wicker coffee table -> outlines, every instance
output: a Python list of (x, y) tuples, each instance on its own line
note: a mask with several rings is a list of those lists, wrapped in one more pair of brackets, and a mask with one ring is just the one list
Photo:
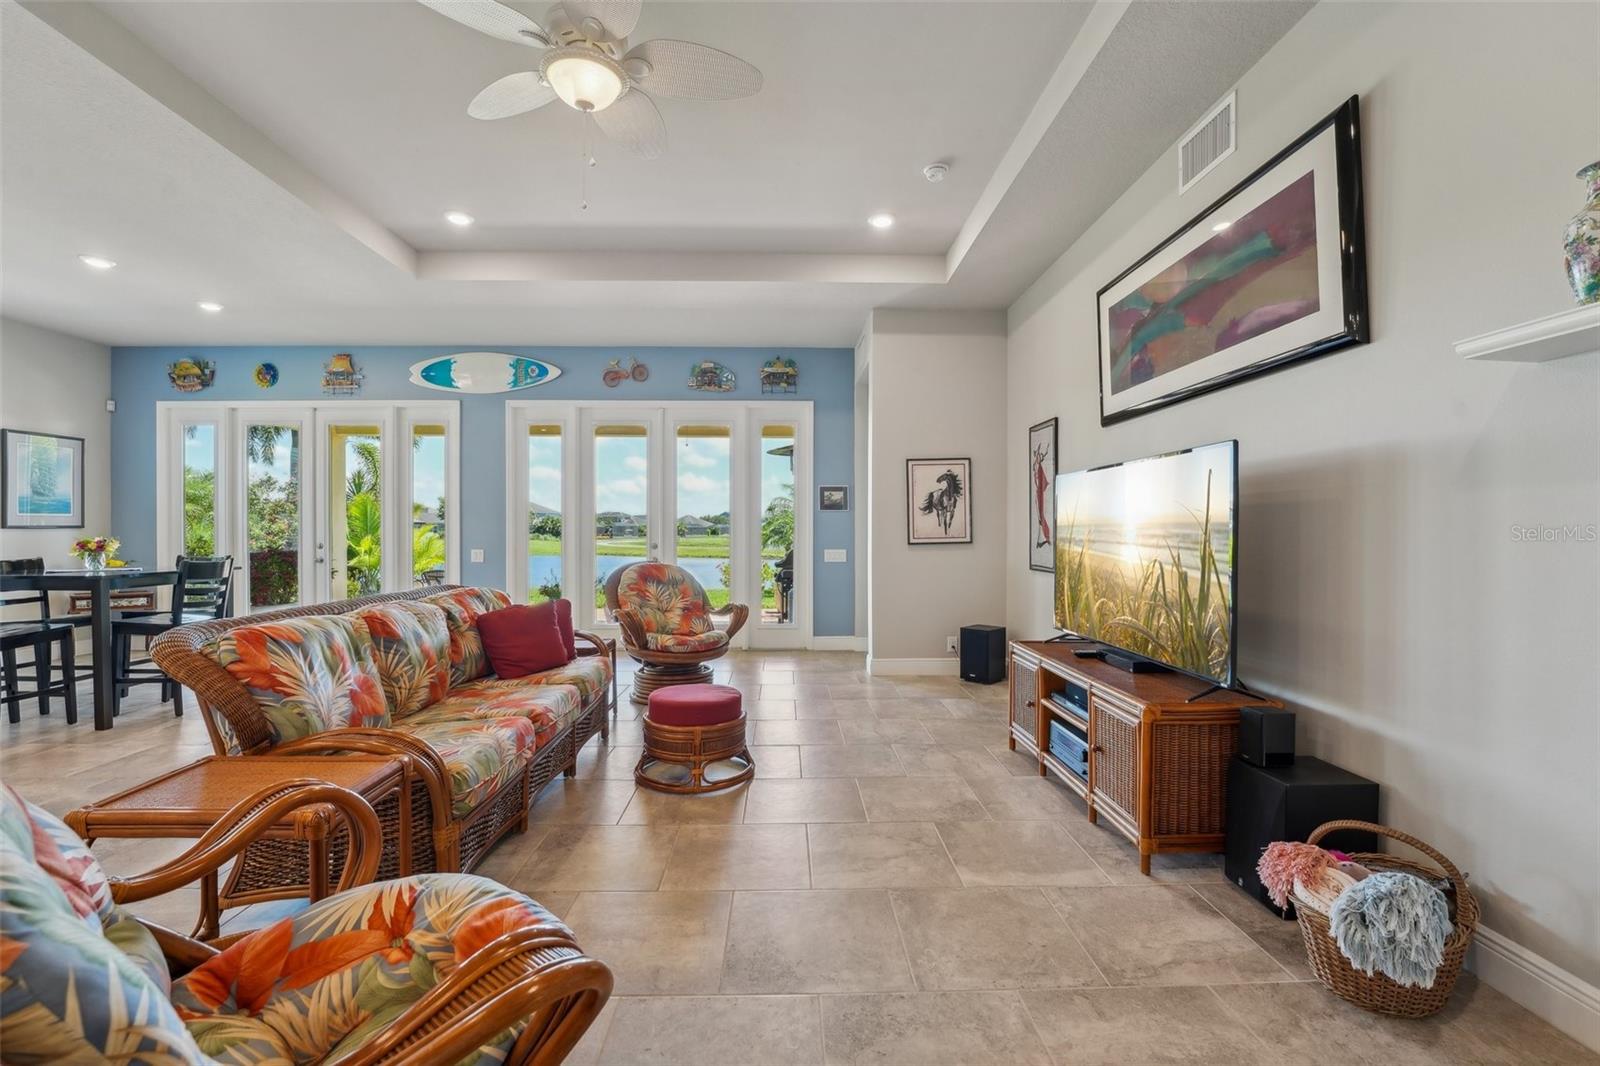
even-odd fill
[[(89, 843), (102, 838), (198, 838), (207, 833), (233, 804), (263, 788), (296, 780), (312, 780), (341, 786), (362, 795), (378, 814), (384, 837), (379, 877), (407, 876), (411, 871), (410, 803), (405, 760), (372, 755), (314, 756), (218, 756), (212, 755), (100, 801), (73, 810), (64, 817), (68, 825)], [(349, 829), (327, 804), (299, 810), (251, 845), (230, 870), (226, 885), (220, 890), (215, 872), (201, 881), (201, 912), (195, 930), (203, 940), (218, 937), (221, 910), (269, 900), (306, 897), (320, 900), (336, 884), (348, 851)]]

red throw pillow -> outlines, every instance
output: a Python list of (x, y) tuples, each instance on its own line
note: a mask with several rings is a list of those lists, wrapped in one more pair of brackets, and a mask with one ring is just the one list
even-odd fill
[(498, 677), (514, 678), (564, 665), (569, 661), (553, 605), (547, 603), (535, 606), (513, 606), (483, 613), (478, 616), (475, 623), (492, 669)]
[(577, 657), (571, 601), (563, 598), (555, 601), (555, 608), (556, 620), (569, 662)]

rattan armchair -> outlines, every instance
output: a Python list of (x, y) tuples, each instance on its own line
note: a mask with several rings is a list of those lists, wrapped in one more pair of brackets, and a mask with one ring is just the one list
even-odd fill
[[(341, 1066), (386, 1063), (458, 1062), (521, 1024), (504, 1062), (540, 1066), (560, 1064), (584, 1033), (611, 994), (612, 976), (606, 965), (583, 954), (567, 926), (551, 918), (513, 928), (473, 951), (389, 1024), (366, 1039), (356, 1051), (339, 1059)], [(371, 883), (378, 866), (381, 838), (378, 817), (364, 799), (347, 789), (312, 781), (298, 781), (270, 787), (240, 801), (184, 855), (140, 877), (110, 880), (112, 899), (119, 904), (149, 899), (216, 875), (219, 868), (239, 855), (266, 829), (284, 819), (343, 818), (349, 826), (352, 845), (332, 903), (342, 894)], [(203, 964), (251, 932), (202, 942), (152, 923), (142, 922), (155, 936), (176, 980)], [(435, 881), (483, 881), (463, 875), (441, 874)]]
[[(619, 625), (624, 651), (640, 665), (631, 687), (631, 699), (636, 705), (647, 706), (650, 693), (668, 685), (708, 683), (713, 673), (708, 663), (728, 653), (732, 639), (748, 621), (749, 607), (731, 603), (713, 610), (704, 589), (689, 571), (671, 564), (649, 561), (615, 569), (604, 583), (604, 599), (611, 618)], [(712, 618), (728, 617), (726, 629), (715, 628)]]

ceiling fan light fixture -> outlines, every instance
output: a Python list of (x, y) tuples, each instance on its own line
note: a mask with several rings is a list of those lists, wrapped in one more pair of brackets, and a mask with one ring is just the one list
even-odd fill
[(603, 111), (618, 99), (627, 88), (626, 75), (618, 64), (603, 54), (585, 47), (571, 47), (554, 51), (546, 58), (541, 72), (545, 80), (563, 102), (577, 110), (588, 112)]

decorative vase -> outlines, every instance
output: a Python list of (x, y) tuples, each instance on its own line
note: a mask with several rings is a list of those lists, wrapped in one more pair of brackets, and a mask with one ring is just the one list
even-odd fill
[(1576, 176), (1587, 184), (1588, 201), (1582, 210), (1572, 218), (1565, 229), (1564, 242), (1568, 275), (1577, 303), (1582, 304), (1600, 302), (1600, 162), (1595, 162), (1581, 169)]
[(96, 572), (103, 571), (106, 567), (106, 553), (102, 552), (100, 553), (88, 553), (83, 557), (84, 567), (87, 571)]

